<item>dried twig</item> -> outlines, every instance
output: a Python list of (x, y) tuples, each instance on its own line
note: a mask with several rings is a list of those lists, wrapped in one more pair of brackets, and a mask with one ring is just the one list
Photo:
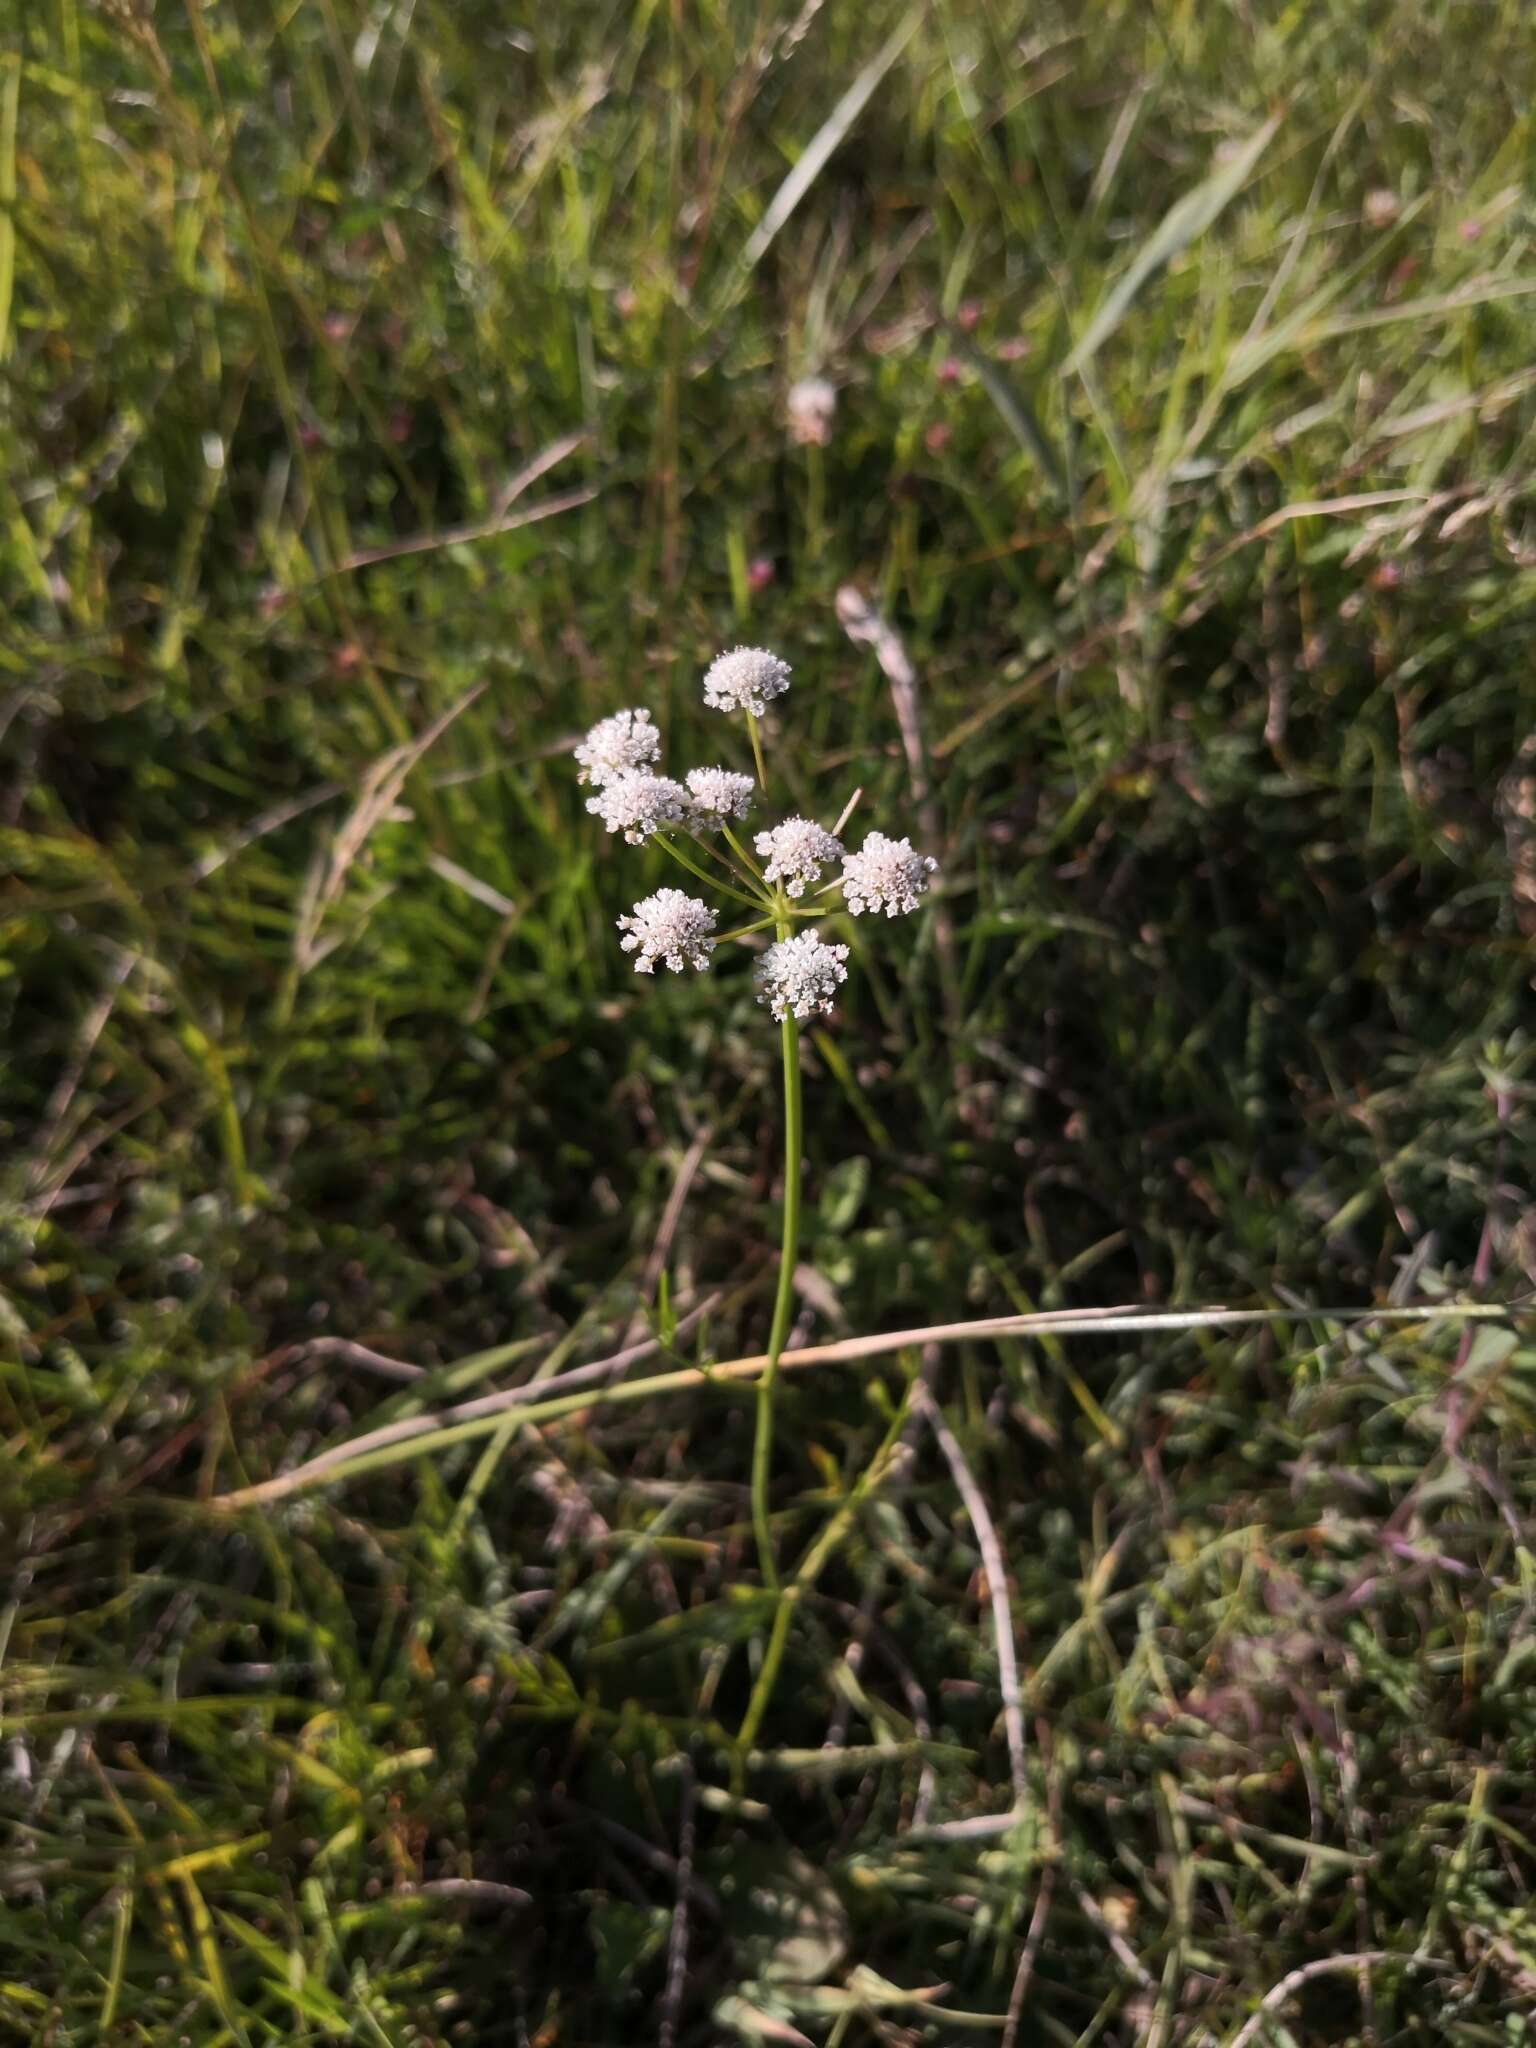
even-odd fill
[(407, 1382), (426, 1376), (428, 1368), (382, 1354), (360, 1343), (340, 1337), (318, 1337), (295, 1346), (283, 1358), (301, 1357), (317, 1363), (330, 1360), (353, 1366), (383, 1378)]
[(689, 1910), (692, 1892), (696, 1802), (696, 1780), (691, 1764), (684, 1758), (683, 1769), (676, 1884), (676, 1900), (669, 1939), (666, 1976), (659, 2027), (660, 2048), (672, 2048), (686, 1988), (689, 1929)]
[[(1437, 1304), (1420, 1307), (1211, 1309), (1148, 1312), (1131, 1307), (1034, 1312), (854, 1337), (783, 1353), (781, 1371), (850, 1362), (930, 1344), (1090, 1332), (1101, 1334), (1181, 1330), (1328, 1319), (1355, 1322), (1435, 1322), (1471, 1318), (1505, 1321), (1531, 1313), (1536, 1304)], [(701, 1368), (686, 1368), (620, 1384), (600, 1385), (659, 1347), (652, 1340), (629, 1351), (541, 1382), (532, 1382), (427, 1416), (412, 1417), (344, 1443), (272, 1479), (215, 1498), (210, 1505), (235, 1509), (281, 1498), (320, 1482), (363, 1455), (405, 1439), (431, 1436), (446, 1426), (486, 1421), (523, 1402), (535, 1404), (529, 1421), (544, 1423), (586, 1407), (643, 1400), (696, 1389), (718, 1380), (754, 1380), (768, 1365), (766, 1353)], [(679, 1335), (720, 1302), (718, 1293), (699, 1305), (678, 1327)]]
[(327, 782), (267, 809), (225, 841), (202, 856), (194, 865), (191, 872), (193, 881), (204, 881), (259, 839), (343, 794), (345, 786), (338, 782)]
[(1047, 1865), (1042, 1873), (1034, 1908), (1012, 1988), (1000, 2048), (1015, 2048), (1026, 1997), (1052, 1904), (1056, 1873), (1054, 1865)]
[(1442, 1968), (1446, 1965), (1423, 1958), (1396, 1955), (1388, 1951), (1371, 1951), (1354, 1954), (1344, 1954), (1318, 1958), (1291, 1971), (1264, 1996), (1259, 2005), (1231, 2042), (1230, 2048), (1244, 2048), (1257, 2036), (1266, 2016), (1279, 2008), (1290, 1995), (1317, 1976), (1340, 1971), (1363, 1971), (1385, 1962), (1397, 1962), (1405, 1967)]
[(138, 955), (128, 950), (114, 948), (104, 986), (82, 1022), (77, 1038), (74, 1056), (54, 1087), (44, 1111), (43, 1126), (28, 1173), (28, 1192), (37, 1192), (48, 1178), (49, 1157), (61, 1131), (70, 1105), (87, 1070), (91, 1056), (117, 1002), (119, 992), (140, 960)]
[[(535, 1379), (429, 1413), (402, 1418), (335, 1447), (274, 1479), (225, 1498), (227, 1505), (279, 1498), (320, 1480), (332, 1466), (449, 1425), (501, 1414), (520, 1405), (587, 1388), (596, 1389), (661, 1348), (660, 1339), (648, 1338), (605, 1358), (541, 1380)], [(719, 1293), (710, 1295), (679, 1322), (675, 1335), (683, 1335), (720, 1303)], [(414, 1377), (418, 1370), (373, 1354), (378, 1363), (402, 1368), (401, 1376)]]
[(347, 875), (377, 825), (391, 812), (413, 769), (444, 732), (485, 691), (485, 683), (475, 685), (429, 724), (418, 737), (384, 753), (366, 771), (356, 806), (337, 833), (323, 866), (307, 889), (293, 939), (293, 959), (298, 973), (307, 973), (323, 955), (318, 936), (325, 917), (341, 893)]
[(920, 1384), (913, 1389), (913, 1411), (925, 1415), (948, 1465), (974, 1529), (982, 1556), (993, 1612), (1004, 1720), (1015, 1806), (1022, 1809), (1028, 1798), (1024, 1721), (1005, 1558), (989, 1509), (962, 1450), (926, 1385)]
[(445, 1878), (426, 1881), (407, 1888), (402, 1896), (433, 1896), (474, 1904), (508, 1907), (524, 1907), (532, 1903), (531, 1895), (519, 1888), (495, 1881), (470, 1878)]
[[(839, 587), (834, 602), (837, 616), (850, 640), (870, 647), (889, 683), (921, 832), (928, 847), (937, 851), (944, 843), (943, 819), (934, 795), (923, 730), (916, 672), (901, 636), (880, 611), (854, 584)], [(958, 954), (952, 920), (941, 898), (933, 905), (932, 926), (948, 1022), (958, 1030), (961, 1014)], [(963, 1089), (963, 1073), (957, 1081)]]
[[(670, 1251), (691, 1187), (713, 1136), (713, 1127), (706, 1125), (696, 1134), (679, 1164), (642, 1276), (640, 1291), (642, 1300), (650, 1301)], [(643, 1326), (643, 1311), (638, 1308), (625, 1333), (625, 1343), (636, 1341)]]

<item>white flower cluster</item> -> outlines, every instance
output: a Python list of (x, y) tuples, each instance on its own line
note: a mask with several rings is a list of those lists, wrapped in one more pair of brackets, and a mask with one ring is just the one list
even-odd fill
[(755, 717), (763, 717), (768, 701), (782, 695), (789, 687), (791, 670), (788, 664), (768, 649), (738, 648), (716, 658), (705, 674), (703, 688), (705, 703), (714, 708), (728, 712), (745, 710)]
[(669, 778), (637, 770), (624, 773), (601, 787), (587, 802), (588, 811), (600, 816), (607, 830), (622, 833), (628, 843), (639, 844), (662, 827), (685, 822), (689, 811), (688, 792), (679, 784)]
[[(644, 708), (619, 711), (595, 724), (575, 750), (580, 782), (595, 786), (586, 808), (633, 845), (672, 826), (701, 835), (747, 816), (756, 789), (751, 777), (719, 765), (692, 769), (684, 785), (656, 772), (662, 739)], [(850, 915), (902, 915), (915, 909), (938, 865), (914, 849), (910, 840), (871, 831), (857, 853), (847, 852), (838, 838), (810, 819), (798, 815), (754, 836), (762, 874), (744, 854), (735, 895), (761, 904), (762, 920), (785, 930), (790, 920), (784, 898), (799, 899), (839, 860), (844, 907)], [(653, 974), (659, 962), (674, 972), (709, 967), (717, 918), (706, 903), (675, 888), (664, 888), (637, 901), (617, 922), (624, 952), (635, 954), (635, 971)], [(825, 943), (814, 928), (777, 939), (755, 967), (758, 997), (779, 1020), (830, 1013), (837, 988), (845, 981), (849, 947)], [(704, 675), (704, 700), (714, 708), (758, 716), (789, 687), (791, 670), (779, 656), (763, 648), (738, 648), (717, 657)], [(700, 846), (699, 858), (728, 860), (721, 848)], [(829, 388), (813, 395), (830, 420)], [(674, 847), (686, 867), (695, 861)]]
[(625, 935), (620, 942), (623, 950), (636, 953), (635, 971), (652, 974), (659, 959), (673, 972), (681, 972), (686, 964), (701, 971), (708, 967), (717, 914), (701, 901), (673, 888), (665, 888), (636, 902), (631, 915), (622, 916), (615, 922)]
[(759, 1001), (768, 1006), (777, 1021), (789, 1014), (800, 1020), (831, 1012), (836, 988), (846, 980), (847, 945), (825, 944), (814, 929), (781, 940), (769, 947), (756, 967)]
[(830, 443), (837, 404), (836, 387), (823, 376), (810, 376), (796, 381), (789, 389), (787, 396), (787, 418), (792, 439), (800, 445), (826, 446)]
[(818, 881), (823, 867), (843, 856), (844, 849), (837, 839), (814, 822), (801, 817), (792, 817), (770, 830), (757, 834), (754, 843), (757, 853), (765, 859), (764, 877), (770, 882), (782, 882), (789, 897), (799, 898), (808, 886)]
[(710, 826), (746, 817), (755, 788), (750, 776), (716, 766), (689, 770), (686, 780), (694, 820), (701, 825)]
[(936, 859), (916, 853), (907, 837), (896, 840), (878, 831), (872, 831), (859, 851), (845, 856), (840, 880), (846, 907), (852, 915), (885, 913), (888, 918), (913, 911), (937, 867)]
[(625, 709), (595, 724), (575, 751), (579, 770), (577, 781), (603, 787), (627, 773), (650, 769), (660, 754), (661, 736), (652, 723), (649, 709)]

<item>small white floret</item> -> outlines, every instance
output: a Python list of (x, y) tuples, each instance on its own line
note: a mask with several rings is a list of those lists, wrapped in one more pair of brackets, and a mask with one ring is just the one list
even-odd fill
[(861, 850), (844, 857), (841, 879), (845, 905), (852, 915), (885, 913), (888, 918), (913, 911), (929, 884), (929, 878), (937, 869), (936, 859), (915, 852), (908, 838), (895, 840), (875, 830), (868, 835)]
[(706, 705), (726, 712), (747, 711), (757, 717), (763, 716), (768, 701), (782, 695), (790, 685), (791, 669), (779, 656), (766, 649), (738, 648), (717, 657), (706, 672), (702, 689)]
[(649, 709), (625, 709), (595, 724), (574, 752), (578, 767), (578, 782), (604, 786), (627, 773), (650, 769), (660, 754), (661, 736), (652, 723)]
[(690, 771), (685, 777), (695, 824), (706, 827), (717, 826), (731, 819), (741, 819), (747, 815), (754, 791), (754, 785), (751, 776), (717, 767), (706, 767)]
[(814, 822), (795, 816), (774, 828), (756, 835), (754, 843), (757, 853), (765, 859), (765, 878), (770, 882), (782, 882), (790, 897), (800, 897), (808, 886), (818, 881), (823, 867), (842, 857), (844, 849), (837, 839)]
[(810, 376), (796, 381), (787, 393), (787, 417), (792, 438), (801, 445), (827, 446), (831, 440), (837, 397), (836, 387), (826, 377)]
[(659, 960), (676, 973), (689, 966), (701, 971), (709, 967), (717, 914), (701, 901), (669, 887), (634, 903), (632, 914), (619, 917), (616, 924), (625, 935), (620, 942), (623, 950), (636, 953), (635, 971), (652, 974)]
[(688, 796), (682, 785), (668, 778), (631, 770), (602, 787), (587, 802), (588, 811), (600, 816), (607, 830), (621, 833), (630, 844), (638, 844), (665, 826), (685, 821), (688, 811)]
[(814, 929), (780, 941), (769, 947), (757, 966), (758, 1000), (770, 1008), (774, 1018), (781, 1020), (788, 1014), (800, 1019), (831, 1012), (836, 988), (846, 980), (847, 945), (823, 943)]

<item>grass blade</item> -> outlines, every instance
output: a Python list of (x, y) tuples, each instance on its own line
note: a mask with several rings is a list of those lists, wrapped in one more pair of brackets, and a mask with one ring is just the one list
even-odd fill
[(1081, 370), (1115, 332), (1138, 293), (1151, 277), (1198, 237), (1215, 221), (1246, 181), (1280, 125), (1282, 116), (1276, 113), (1231, 156), (1192, 190), (1176, 201), (1101, 303), (1063, 366), (1067, 374)]
[(778, 189), (765, 214), (744, 245), (738, 265), (739, 278), (752, 271), (811, 187), (915, 32), (921, 18), (919, 10), (910, 12), (848, 87)]

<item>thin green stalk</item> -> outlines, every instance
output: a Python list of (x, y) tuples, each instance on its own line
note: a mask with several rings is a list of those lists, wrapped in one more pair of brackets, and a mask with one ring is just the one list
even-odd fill
[(724, 837), (739, 860), (749, 873), (763, 886), (767, 886), (761, 870), (754, 859), (740, 843), (730, 828), (729, 824), (722, 821), (721, 829)]
[(766, 775), (757, 718), (751, 711), (746, 711), (746, 718), (754, 756), (759, 787), (766, 792), (767, 786)]
[(670, 839), (665, 834), (657, 833), (654, 842), (674, 858), (698, 879), (710, 887), (719, 890), (755, 911), (763, 908), (761, 901), (750, 896), (742, 891), (712, 875), (693, 861)]
[(696, 828), (689, 833), (695, 844), (708, 858), (745, 885), (748, 890), (759, 890), (765, 903), (769, 896), (769, 888), (756, 865), (731, 836), (722, 821), (721, 828), (741, 858), (738, 862), (712, 845), (707, 837)]
[[(783, 1217), (779, 1270), (765, 1369), (757, 1385), (756, 1424), (751, 1482), (752, 1516), (764, 1586), (776, 1591), (779, 1585), (768, 1515), (768, 1496), (773, 1438), (773, 1401), (780, 1360), (789, 1331), (799, 1234), (803, 1141), (801, 1083), (798, 1028), (792, 1015), (786, 1014), (781, 1023), (785, 1131)], [(778, 938), (788, 936), (788, 921), (779, 920)]]
[(892, 1415), (886, 1434), (872, 1459), (806, 1553), (790, 1585), (781, 1592), (766, 1651), (737, 1738), (739, 1751), (750, 1750), (766, 1715), (784, 1655), (794, 1611), (805, 1594), (813, 1588), (863, 1502), (883, 1482), (909, 1415), (909, 1401), (904, 1398)]
[(807, 449), (806, 560), (815, 564), (824, 561), (826, 552), (825, 523), (825, 481), (822, 449), (813, 442)]

